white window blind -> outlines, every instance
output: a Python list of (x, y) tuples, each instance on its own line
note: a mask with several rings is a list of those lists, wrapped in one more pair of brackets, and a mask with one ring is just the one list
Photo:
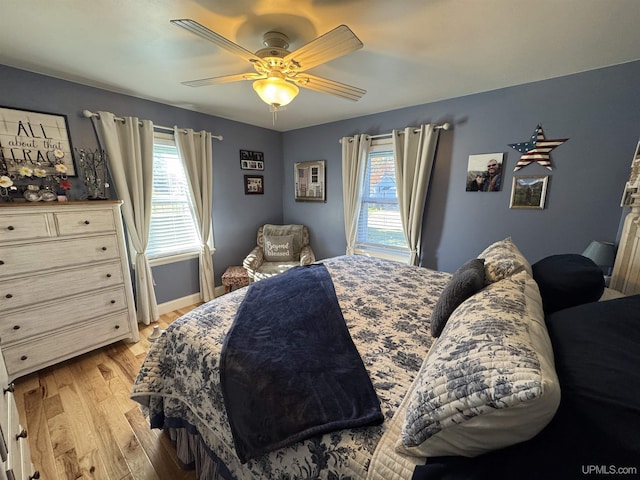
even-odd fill
[(200, 243), (197, 233), (188, 185), (183, 165), (173, 139), (171, 135), (156, 134), (154, 143), (153, 183), (150, 232), (147, 255), (150, 259), (175, 256), (187, 253), (200, 252)]
[(396, 257), (405, 259), (409, 252), (402, 226), (397, 197), (394, 155), (387, 144), (386, 148), (372, 148), (367, 161), (362, 192), (361, 204), (356, 241), (356, 249), (374, 255), (376, 251), (382, 254), (378, 256)]

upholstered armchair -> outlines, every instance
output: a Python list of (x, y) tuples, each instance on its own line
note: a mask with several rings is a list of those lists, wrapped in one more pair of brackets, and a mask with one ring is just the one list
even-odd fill
[(257, 281), (283, 272), (297, 265), (307, 265), (315, 262), (315, 257), (310, 245), (308, 228), (303, 225), (275, 225), (267, 224), (258, 228), (257, 237), (257, 244), (244, 260), (243, 265), (247, 271), (251, 282)]

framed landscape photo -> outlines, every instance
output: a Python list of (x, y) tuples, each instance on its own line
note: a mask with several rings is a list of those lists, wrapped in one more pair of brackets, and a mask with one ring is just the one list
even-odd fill
[(264, 180), (262, 175), (244, 175), (244, 194), (264, 194)]
[(326, 177), (325, 160), (318, 160), (316, 161), (311, 161), (295, 163), (294, 168), (295, 201), (326, 202)]
[(38, 169), (43, 170), (45, 175), (59, 175), (60, 171), (55, 168), (65, 168), (64, 175), (72, 177), (77, 176), (68, 129), (67, 119), (65, 115), (4, 107), (0, 107), (0, 143), (2, 150), (2, 154), (8, 173), (13, 174), (19, 174), (20, 170), (26, 168), (30, 170)]
[(513, 180), (510, 207), (516, 209), (520, 208), (535, 209), (544, 209), (548, 183), (549, 175), (538, 175), (536, 176), (514, 176)]

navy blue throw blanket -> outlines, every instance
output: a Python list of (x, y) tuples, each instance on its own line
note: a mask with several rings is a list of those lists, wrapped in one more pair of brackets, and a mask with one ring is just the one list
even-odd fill
[(383, 420), (378, 398), (347, 328), (339, 306), (331, 278), (323, 264), (294, 267), (285, 273), (251, 284), (224, 342), (220, 362), (221, 387), (238, 457), (242, 463), (264, 454), (316, 435), (342, 429), (378, 424)]

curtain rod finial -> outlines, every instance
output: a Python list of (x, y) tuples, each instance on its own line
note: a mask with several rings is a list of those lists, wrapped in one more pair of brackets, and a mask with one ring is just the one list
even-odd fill
[(83, 116), (87, 118), (91, 118), (94, 115), (93, 112), (90, 111), (85, 109), (85, 110), (82, 111)]

